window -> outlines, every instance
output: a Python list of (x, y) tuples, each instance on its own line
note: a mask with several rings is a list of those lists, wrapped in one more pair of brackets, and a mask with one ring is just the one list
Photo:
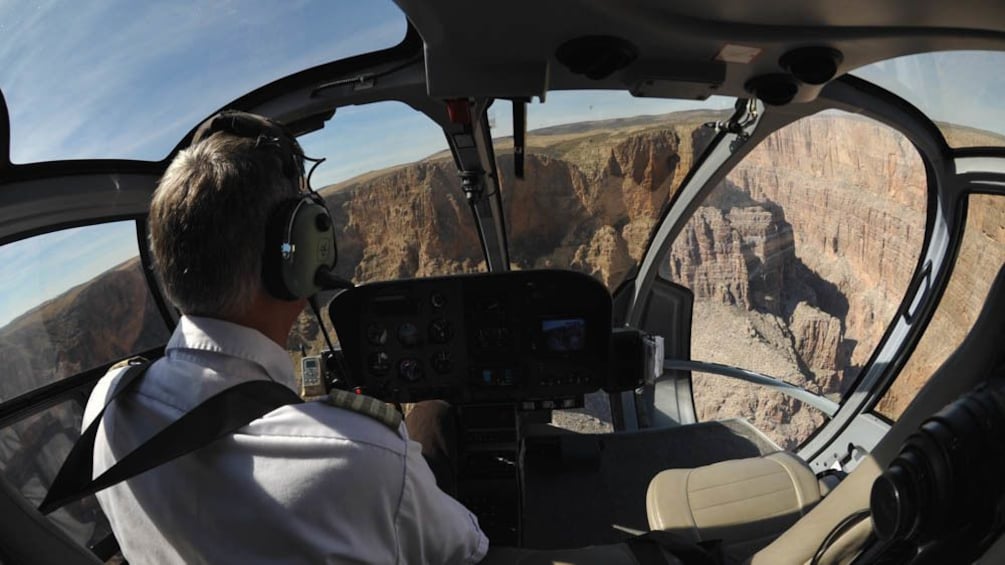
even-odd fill
[(891, 420), (898, 419), (919, 391), (935, 371), (961, 343), (973, 325), (983, 306), (992, 282), (1005, 261), (1005, 197), (979, 194), (969, 196), (966, 228), (957, 260), (949, 283), (934, 315), (912, 355), (875, 408), (878, 413)]
[(110, 0), (97, 3), (0, 3), (0, 20), (6, 25), (0, 51), (0, 83), (10, 111), (12, 160), (17, 163), (87, 158), (163, 159), (197, 122), (246, 93), (288, 75), (335, 60), (396, 45), (406, 36), (407, 18), (391, 0), (306, 0), (299, 2), (243, 2), (231, 5)]
[[(734, 99), (716, 96), (704, 101), (691, 101), (637, 98), (624, 91), (550, 91), (545, 103), (528, 105), (524, 180), (513, 178), (512, 110), (508, 102), (498, 100), (490, 111), (513, 269), (558, 268), (580, 271), (599, 279), (612, 292), (633, 273), (648, 243), (651, 232), (663, 210), (715, 132), (702, 124), (725, 119), (732, 113)], [(586, 396), (584, 409), (553, 411), (553, 424), (587, 434), (613, 431), (607, 393), (599, 392)]]
[[(324, 196), (334, 220), (338, 253), (337, 274), (358, 284), (382, 280), (437, 276), (485, 270), (484, 257), (472, 214), (460, 186), (460, 181), (442, 129), (425, 115), (400, 102), (383, 102), (366, 105), (341, 108), (324, 129), (301, 137), (300, 141), (308, 157), (328, 157), (311, 178), (312, 185)], [(296, 324), (287, 345), (298, 369), (302, 353), (315, 354), (327, 348), (312, 313), (304, 312)], [(331, 325), (324, 313), (326, 326), (331, 331)]]
[[(36, 507), (42, 502), (63, 462), (79, 436), (84, 407), (76, 400), (63, 402), (19, 421), (0, 430), (0, 472), (12, 487), (18, 489), (28, 502)], [(51, 513), (48, 517), (68, 535), (81, 545), (90, 546), (102, 540), (112, 532), (94, 496), (89, 496)]]
[(162, 345), (169, 337), (167, 326), (152, 297), (138, 255), (135, 223), (131, 220), (66, 229), (16, 241), (0, 247), (0, 264), (5, 265), (0, 275), (0, 363), (6, 371), (0, 379), (0, 403), (56, 381)]
[(484, 270), (484, 258), (472, 215), (461, 189), (456, 167), (441, 129), (426, 116), (399, 102), (383, 102), (341, 109), (323, 130), (304, 136), (300, 140), (308, 156), (326, 157), (330, 160), (321, 165), (312, 179), (312, 184), (325, 198), (335, 223), (339, 257), (336, 272), (358, 284), (380, 280), (435, 276)]
[[(741, 367), (788, 382), (837, 401), (868, 360), (894, 316), (918, 262), (925, 231), (926, 177), (922, 160), (913, 145), (899, 133), (870, 119), (830, 110), (799, 121), (769, 135), (709, 195), (679, 233), (660, 275), (691, 289), (695, 296), (692, 335), (692, 359)], [(800, 445), (824, 420), (823, 415), (796, 400), (724, 377), (696, 375), (692, 385), (698, 414), (707, 419), (747, 417), (786, 449)]]
[(644, 252), (654, 225), (714, 132), (702, 124), (727, 118), (733, 109), (733, 99), (716, 96), (705, 101), (690, 101), (636, 98), (625, 92), (550, 92), (546, 103), (528, 106), (524, 180), (513, 178), (512, 136), (512, 125), (511, 110), (502, 100), (494, 110), (496, 146), (511, 259), (515, 269), (550, 268), (573, 269), (596, 277), (612, 291), (631, 274)]
[(1005, 79), (1000, 71), (1005, 65), (1005, 52), (985, 51), (953, 51), (913, 54), (875, 63), (856, 70), (854, 74), (873, 82), (910, 102), (930, 117), (936, 123), (951, 147), (1005, 146), (1005, 108), (1000, 102), (1000, 94), (1005, 87)]

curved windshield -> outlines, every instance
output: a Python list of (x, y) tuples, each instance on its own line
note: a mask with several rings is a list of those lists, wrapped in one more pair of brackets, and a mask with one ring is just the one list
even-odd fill
[(546, 268), (572, 269), (592, 275), (613, 290), (632, 273), (645, 250), (651, 232), (667, 202), (675, 193), (715, 131), (704, 124), (730, 117), (735, 99), (715, 96), (705, 101), (694, 101), (636, 98), (623, 91), (571, 91), (549, 93), (546, 103), (528, 105), (525, 179), (514, 179), (513, 171), (512, 109), (501, 100), (492, 111), (496, 147), (512, 264), (517, 269)]
[[(376, 281), (448, 275), (485, 270), (485, 262), (472, 214), (463, 193), (455, 164), (442, 129), (424, 114), (401, 102), (387, 101), (371, 104), (340, 108), (324, 129), (299, 137), (307, 156), (327, 158), (311, 177), (311, 184), (325, 199), (334, 221), (338, 257), (337, 274), (358, 284)], [(294, 328), (287, 345), (298, 367), (302, 356), (326, 349), (324, 338), (313, 315), (305, 311)], [(325, 327), (333, 327), (324, 308)]]
[(898, 95), (917, 107), (931, 118), (938, 125), (949, 145), (954, 147), (1005, 146), (1005, 106), (1001, 102), (1001, 94), (1005, 89), (1005, 52), (983, 51), (954, 51), (915, 54), (878, 62), (858, 69), (853, 74), (870, 81)]
[(126, 0), (104, 0), (96, 2), (0, 2), (3, 37), (0, 41), (0, 89), (6, 99), (11, 119), (11, 160), (16, 163), (91, 158), (163, 159), (193, 125), (239, 96), (292, 73), (338, 59), (393, 46), (404, 38), (407, 26), (403, 13), (389, 0), (311, 0), (296, 2), (197, 3), (193, 2), (133, 2)]

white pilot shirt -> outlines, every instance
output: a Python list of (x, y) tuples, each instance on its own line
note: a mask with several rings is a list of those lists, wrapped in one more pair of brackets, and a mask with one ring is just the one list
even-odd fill
[[(133, 564), (260, 563), (476, 563), (484, 557), (489, 543), (471, 512), (439, 489), (417, 443), (409, 440), (403, 423), (396, 432), (373, 418), (318, 402), (279, 407), (234, 434), (96, 494), (127, 559)], [(255, 330), (215, 319), (183, 316), (166, 348), (165, 357), (151, 366), (134, 391), (124, 393), (105, 414), (95, 442), (94, 467), (95, 477), (141, 442), (207, 398), (235, 384), (249, 380), (271, 379), (292, 387), (293, 365), (284, 349)], [(100, 380), (84, 412), (84, 427), (94, 419), (122, 370), (114, 370)]]

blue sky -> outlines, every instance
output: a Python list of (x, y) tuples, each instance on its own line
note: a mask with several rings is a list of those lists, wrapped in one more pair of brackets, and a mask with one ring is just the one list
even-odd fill
[[(403, 15), (389, 0), (239, 0), (151, 2), (124, 0), (92, 0), (85, 2), (0, 0), (0, 87), (5, 95), (12, 120), (12, 161), (20, 163), (59, 159), (113, 157), (159, 160), (199, 121), (244, 93), (289, 74), (325, 62), (394, 45), (404, 37), (406, 25)], [(90, 227), (37, 237), (0, 248), (0, 326), (27, 309), (136, 254), (132, 224)], [(938, 118), (1005, 133), (1005, 104), (999, 104), (999, 93), (1005, 91), (1005, 55), (955, 53), (922, 56), (881, 63), (856, 73), (900, 93)], [(376, 169), (413, 161), (447, 148), (442, 132), (426, 117), (397, 102), (341, 108), (326, 128), (301, 139), (309, 155), (329, 158), (315, 176), (316, 187)], [(662, 113), (698, 107), (731, 108), (729, 99), (713, 99), (706, 103), (632, 98), (623, 92), (551, 92), (546, 104), (532, 103), (528, 115), (530, 129), (579, 121)], [(511, 135), (509, 104), (499, 103), (492, 110), (495, 136)]]
[[(307, 155), (329, 158), (317, 171), (311, 181), (316, 188), (370, 171), (398, 164), (412, 162), (448, 148), (442, 131), (435, 123), (403, 103), (392, 101), (339, 109), (323, 130), (304, 136), (300, 139)], [(718, 96), (703, 102), (657, 99), (639, 99), (621, 91), (578, 91), (574, 92), (549, 92), (544, 105), (536, 100), (528, 106), (528, 128), (532, 129), (567, 123), (623, 117), (658, 114), (698, 108), (733, 108), (733, 99)], [(499, 100), (489, 110), (494, 122), (493, 137), (512, 135), (511, 103)]]
[(1005, 52), (958, 51), (911, 55), (879, 62), (856, 70), (852, 74), (873, 82), (895, 93), (922, 110), (933, 120), (958, 124), (1005, 135), (1005, 104), (1001, 101), (1005, 88)]
[(301, 1), (235, 0), (150, 2), (126, 0), (48, 1), (0, 1), (0, 83), (11, 113), (13, 162), (28, 162), (63, 158), (120, 157), (161, 160), (187, 131), (215, 110), (248, 91), (289, 74), (325, 62), (394, 45), (404, 37), (407, 22), (390, 0), (345, 0)]
[[(397, 44), (405, 34), (405, 19), (389, 0), (241, 1), (148, 3), (116, 0), (71, 3), (51, 1), (0, 2), (0, 84), (12, 118), (12, 161), (19, 162), (105, 157), (161, 160), (191, 128), (212, 112), (245, 93), (278, 78), (321, 63)], [(128, 222), (71, 229), (0, 246), (0, 326), (29, 309), (138, 254), (134, 226)], [(328, 157), (314, 181), (319, 186), (396, 164), (414, 161), (447, 147), (441, 131), (430, 120), (400, 102), (388, 102), (368, 106), (341, 108), (324, 131), (305, 136), (303, 142), (309, 154)], [(554, 95), (547, 106), (534, 105), (530, 114), (532, 127), (606, 117), (668, 112), (683, 106), (678, 102), (632, 99), (623, 93), (592, 93), (580, 96)], [(505, 118), (497, 120), (499, 136), (511, 133), (507, 108)]]
[(8, 244), (0, 247), (0, 301), (0, 327), (28, 309), (81, 283), (138, 254), (134, 223), (127, 221), (95, 226), (78, 227), (42, 235)]

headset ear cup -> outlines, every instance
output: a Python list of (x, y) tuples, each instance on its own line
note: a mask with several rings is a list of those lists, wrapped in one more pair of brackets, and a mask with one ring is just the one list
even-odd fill
[(265, 244), (262, 262), (262, 278), (265, 289), (272, 296), (278, 299), (292, 301), (298, 299), (286, 285), (284, 274), (284, 261), (282, 255), (282, 246), (286, 242), (287, 234), (292, 218), (300, 203), (300, 199), (292, 199), (280, 203), (270, 216), (266, 226)]
[[(285, 300), (295, 300), (312, 296), (321, 289), (316, 281), (318, 269), (334, 269), (337, 257), (333, 223), (325, 206), (309, 195), (301, 199), (292, 200), (282, 203), (271, 216), (267, 227), (266, 240), (266, 252), (263, 258), (263, 281), (267, 290), (272, 296)], [(283, 248), (288, 243), (292, 252), (289, 258), (283, 258)]]

